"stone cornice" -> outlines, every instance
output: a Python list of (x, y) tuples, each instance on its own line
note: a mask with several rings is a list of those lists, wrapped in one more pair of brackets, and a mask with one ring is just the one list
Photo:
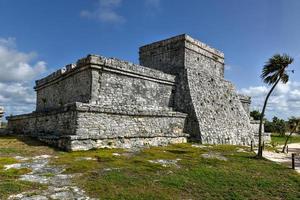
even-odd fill
[(124, 61), (113, 58), (106, 58), (101, 56), (95, 55), (89, 55), (86, 57), (78, 60), (76, 64), (69, 64), (46, 77), (42, 79), (36, 81), (36, 85), (34, 89), (37, 90), (46, 86), (47, 85), (65, 78), (72, 75), (72, 74), (80, 72), (89, 68), (95, 68), (115, 73), (119, 73), (123, 75), (144, 79), (151, 81), (158, 82), (171, 85), (174, 85), (175, 81), (175, 76), (167, 74), (157, 70), (152, 69)]
[(199, 49), (203, 53), (201, 54), (206, 54), (208, 53), (213, 55), (219, 58), (224, 60), (224, 53), (216, 49), (211, 47), (204, 43), (197, 40), (186, 34), (182, 34), (165, 40), (163, 40), (146, 45), (140, 47), (139, 50), (140, 53), (156, 49), (178, 41), (185, 41), (185, 47), (187, 48), (187, 46), (186, 44), (191, 44), (194, 48)]
[(130, 116), (163, 117), (173, 117), (184, 118), (188, 115), (187, 114), (170, 110), (163, 109), (159, 110), (148, 110), (144, 108), (146, 107), (128, 107), (121, 109), (109, 106), (101, 106), (84, 103), (77, 102), (73, 103), (67, 104), (62, 107), (54, 109), (48, 111), (38, 112), (34, 112), (27, 114), (12, 116), (6, 117), (7, 120), (18, 120), (26, 118), (30, 118), (40, 116), (50, 115), (54, 115), (58, 113), (68, 112), (72, 111), (77, 112), (85, 112), (102, 113), (114, 115), (126, 115)]

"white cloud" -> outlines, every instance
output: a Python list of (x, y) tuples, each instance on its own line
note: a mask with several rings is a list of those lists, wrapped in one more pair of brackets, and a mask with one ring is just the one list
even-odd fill
[(35, 107), (35, 102), (36, 100), (35, 93), (31, 85), (26, 83), (0, 83), (0, 105), (4, 107), (6, 115), (14, 114), (20, 114), (25, 113), (32, 112)]
[(27, 53), (21, 52), (17, 49), (16, 40), (13, 38), (0, 38), (0, 106), (4, 106), (5, 111), (6, 115), (13, 114), (19, 114), (28, 112), (32, 111), (35, 105), (35, 93), (32, 85), (32, 81), (46, 71), (46, 64), (44, 61), (40, 61), (32, 62), (37, 58), (37, 54), (33, 52)]
[(260, 97), (262, 95), (266, 95), (268, 91), (268, 88), (264, 86), (258, 86), (254, 87), (250, 86), (249, 88), (243, 88), (241, 91), (241, 93), (248, 95), (252, 97)]
[(17, 81), (23, 81), (30, 80), (42, 73), (46, 71), (46, 63), (42, 61), (39, 61), (34, 64), (31, 64), (31, 61), (36, 58), (36, 53), (32, 52), (28, 53), (19, 52), (16, 48), (15, 39), (11, 38), (6, 39), (0, 38), (0, 72), (1, 70), (0, 77), (0, 82)]
[[(266, 115), (268, 118), (272, 118), (274, 116), (278, 116), (283, 118), (287, 118), (291, 116), (300, 116), (300, 82), (291, 81), (286, 84), (280, 83), (275, 89), (268, 101)], [(261, 110), (266, 96), (270, 88), (268, 88), (265, 86), (249, 86), (251, 87), (241, 89), (239, 93), (245, 94), (252, 97), (252, 102), (251, 106), (253, 110), (254, 109)]]
[(105, 23), (109, 23), (118, 24), (123, 23), (126, 21), (124, 17), (117, 13), (116, 9), (121, 6), (122, 2), (122, 0), (98, 0), (97, 7), (95, 10), (84, 10), (80, 12), (81, 17), (84, 17), (98, 20), (101, 22)]

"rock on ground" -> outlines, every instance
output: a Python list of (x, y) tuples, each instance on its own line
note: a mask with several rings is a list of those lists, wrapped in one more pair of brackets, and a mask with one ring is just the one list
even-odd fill
[(3, 166), (6, 170), (14, 168), (15, 169), (27, 168), (31, 170), (31, 172), (20, 176), (19, 179), (25, 181), (34, 182), (48, 185), (48, 189), (41, 191), (31, 191), (20, 193), (21, 194), (12, 195), (7, 199), (12, 200), (49, 200), (47, 199), (56, 200), (92, 200), (92, 198), (88, 197), (83, 190), (79, 188), (72, 182), (72, 178), (74, 175), (67, 174), (63, 174), (64, 169), (54, 166), (49, 166), (49, 159), (52, 157), (48, 155), (43, 155), (30, 158), (20, 157), (14, 157), (22, 163), (7, 165)]

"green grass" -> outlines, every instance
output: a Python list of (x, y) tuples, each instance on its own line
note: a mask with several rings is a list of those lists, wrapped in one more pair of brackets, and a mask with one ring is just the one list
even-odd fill
[(12, 157), (19, 156), (35, 156), (45, 154), (53, 154), (56, 152), (50, 148), (45, 146), (41, 143), (26, 137), (19, 137), (1, 136), (0, 139), (0, 199), (7, 199), (8, 196), (12, 194), (17, 194), (25, 191), (34, 190), (40, 190), (46, 187), (46, 186), (40, 184), (17, 180), (19, 176), (30, 172), (30, 170), (25, 168), (21, 169), (14, 169), (4, 170), (4, 165), (13, 164), (19, 162)]
[(42, 189), (43, 187), (42, 185), (34, 183), (23, 181), (19, 181), (18, 178), (20, 175), (25, 174), (30, 172), (30, 170), (25, 168), (19, 169), (11, 169), (5, 170), (3, 165), (7, 165), (17, 163), (17, 162), (18, 161), (13, 158), (9, 157), (0, 157), (0, 199), (6, 199), (9, 195), (23, 192), (24, 191), (31, 189)]
[[(287, 137), (288, 136), (285, 136), (283, 137), (278, 134), (274, 134), (274, 132), (271, 136), (271, 141), (276, 144), (281, 145), (283, 145), (284, 144)], [(293, 143), (300, 143), (300, 136), (296, 134), (294, 135), (292, 135), (289, 140), (288, 143), (288, 144)]]
[[(248, 148), (228, 145), (213, 146), (209, 148), (196, 148), (188, 144), (171, 145), (166, 147), (152, 147), (139, 152), (129, 153), (120, 149), (105, 149), (76, 152), (62, 152), (49, 149), (39, 146), (33, 150), (26, 149), (31, 147), (30, 142), (24, 143), (15, 138), (0, 138), (0, 146), (3, 147), (2, 142), (6, 144), (11, 140), (12, 142), (9, 147), (17, 149), (17, 153), (9, 151), (3, 151), (6, 156), (5, 159), (0, 160), (0, 165), (17, 162), (11, 157), (16, 155), (50, 153), (56, 156), (51, 160), (51, 164), (60, 166), (66, 169), (65, 173), (70, 174), (78, 173), (78, 176), (74, 176), (74, 183), (86, 191), (89, 196), (104, 199), (264, 199), (300, 199), (300, 175), (287, 167), (265, 160), (256, 160), (251, 152), (237, 152), (237, 148), (243, 148), (248, 151)], [(0, 194), (11, 194), (26, 190), (31, 190), (40, 186), (13, 180), (17, 179), (18, 175), (26, 172), (26, 168), (24, 172), (6, 172), (6, 181), (0, 184)], [(177, 165), (172, 165), (165, 167), (159, 164), (148, 162), (156, 159), (173, 160), (178, 159)], [(205, 159), (201, 155), (208, 152), (213, 153), (218, 153), (227, 158), (229, 160), (225, 161), (215, 159)], [(20, 146), (24, 148), (26, 152), (19, 152)], [(122, 156), (114, 156), (113, 153), (118, 153)], [(83, 157), (90, 157), (90, 160), (84, 160)]]

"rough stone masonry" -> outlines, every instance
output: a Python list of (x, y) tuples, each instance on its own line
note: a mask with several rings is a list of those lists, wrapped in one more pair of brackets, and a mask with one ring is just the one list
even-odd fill
[(141, 47), (139, 51), (141, 66), (116, 59), (93, 55), (78, 60), (76, 64), (71, 64), (36, 82), (35, 88), (37, 95), (36, 111), (23, 115), (8, 117), (8, 128), (12, 133), (29, 135), (66, 150), (86, 150), (94, 148), (111, 147), (129, 148), (150, 145), (161, 145), (186, 142), (188, 138), (211, 144), (233, 144), (248, 145), (254, 138), (254, 130), (250, 122), (249, 112), (250, 98), (236, 93), (234, 85), (224, 79), (224, 54), (184, 34)]

